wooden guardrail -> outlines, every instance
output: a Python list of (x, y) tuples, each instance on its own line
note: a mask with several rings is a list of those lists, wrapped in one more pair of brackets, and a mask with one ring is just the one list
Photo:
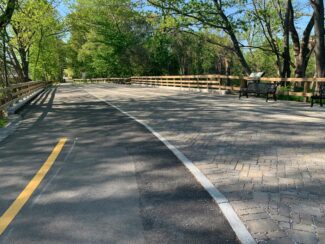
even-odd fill
[(130, 78), (92, 78), (90, 79), (75, 79), (67, 80), (67, 82), (80, 83), (101, 83), (110, 82), (114, 83), (125, 84), (130, 83)]
[(213, 75), (192, 75), (190, 76), (139, 76), (131, 77), (131, 83), (134, 84), (146, 85), (155, 86), (164, 86), (175, 87), (192, 88), (213, 90), (214, 89), (224, 90), (239, 91), (241, 87), (245, 86), (246, 82), (252, 80), (257, 80), (261, 82), (270, 83), (279, 83), (282, 85), (295, 84), (295, 85), (299, 84), (301, 91), (297, 92), (298, 91), (283, 90), (279, 89), (278, 94), (294, 96), (301, 96), (307, 98), (312, 96), (312, 90), (315, 89), (317, 82), (325, 82), (325, 78), (270, 78), (266, 77), (260, 78), (243, 77), (237, 76)]
[(10, 106), (21, 99), (30, 95), (36, 91), (45, 87), (50, 84), (47, 82), (27, 82), (25, 83), (21, 83), (13, 85), (9, 87), (4, 88), (0, 88), (0, 111), (5, 110)]
[[(241, 82), (244, 81), (244, 77), (233, 76), (215, 75), (196, 75), (192, 76), (139, 76), (131, 77), (131, 84), (139, 84), (157, 86), (181, 87), (188, 88), (211, 89), (218, 89), (223, 90), (221, 89), (233, 90), (235, 91), (240, 89)], [(236, 83), (232, 82), (236, 80)]]
[[(185, 75), (181, 76), (177, 75), (178, 76), (135, 76), (128, 78), (105, 78), (83, 79), (75, 79), (70, 81), (77, 82), (85, 82), (89, 83), (108, 82), (122, 84), (133, 84), (155, 86), (161, 86), (174, 87), (189, 88), (213, 90), (228, 90), (236, 92), (240, 90), (241, 87), (245, 87), (246, 82), (252, 80), (258, 80), (259, 82), (272, 83), (280, 83), (281, 85), (277, 93), (283, 95), (296, 96), (308, 98), (312, 96), (314, 90), (317, 82), (325, 82), (325, 78), (271, 78), (267, 77), (259, 78), (255, 78), (239, 76), (213, 75)], [(295, 91), (283, 88), (290, 84), (293, 87), (299, 87), (299, 91)]]

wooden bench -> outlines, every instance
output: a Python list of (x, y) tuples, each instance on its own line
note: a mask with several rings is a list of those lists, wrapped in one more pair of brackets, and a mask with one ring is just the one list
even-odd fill
[(250, 74), (249, 78), (252, 78), (252, 80), (248, 80), (247, 83), (247, 87), (241, 87), (239, 93), (239, 100), (242, 96), (246, 96), (248, 98), (248, 94), (253, 94), (257, 96), (264, 95), (266, 95), (266, 102), (268, 101), (269, 97), (269, 95), (273, 95), (272, 96), (275, 101), (277, 100), (276, 96), (277, 84), (271, 83), (260, 83), (260, 78), (264, 76), (265, 72), (259, 72), (255, 73), (255, 72)]
[(277, 99), (276, 94), (277, 88), (277, 84), (271, 83), (259, 83), (252, 81), (247, 84), (247, 88), (241, 88), (239, 92), (239, 100), (242, 96), (246, 96), (248, 99), (248, 95), (251, 94), (253, 94), (257, 96), (264, 95), (266, 95), (266, 102), (268, 101), (269, 97), (269, 95), (271, 95), (275, 102)]
[(311, 97), (311, 107), (313, 107), (314, 103), (315, 98), (320, 100), (320, 106), (323, 106), (323, 99), (325, 99), (325, 83), (320, 83), (318, 87), (318, 91), (317, 89)]

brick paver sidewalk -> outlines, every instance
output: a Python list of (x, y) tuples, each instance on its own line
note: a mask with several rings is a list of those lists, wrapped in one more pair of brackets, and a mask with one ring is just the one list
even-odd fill
[(96, 94), (112, 102), (136, 117), (144, 120), (179, 149), (201, 169), (215, 185), (220, 190), (224, 193), (255, 239), (262, 243), (325, 243), (325, 110), (318, 107), (309, 108), (308, 104), (282, 101), (265, 103), (264, 99), (253, 98), (240, 100), (233, 96), (220, 96), (212, 94), (204, 94), (164, 89), (137, 87), (121, 87), (109, 85), (98, 85), (91, 88)]

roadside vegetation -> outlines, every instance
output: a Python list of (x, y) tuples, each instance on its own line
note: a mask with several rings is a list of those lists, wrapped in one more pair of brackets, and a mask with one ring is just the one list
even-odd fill
[(6, 126), (8, 122), (8, 120), (4, 118), (0, 118), (0, 128), (2, 128)]
[(202, 1), (194, 0), (150, 0), (146, 1), (112, 0), (76, 0), (71, 7), (71, 13), (67, 18), (70, 28), (71, 37), (68, 43), (68, 67), (69, 75), (77, 77), (85, 76), (92, 77), (143, 75), (161, 75), (168, 74), (172, 75), (218, 73), (223, 74), (243, 74), (248, 75), (253, 71), (266, 71), (266, 76), (279, 77), (323, 77), (325, 66), (324, 59), (325, 55), (324, 44), (323, 1), (257, 0), (236, 1), (230, 0), (206, 0)]
[[(242, 1), (226, 0), (107, 0), (0, 0), (0, 89), (15, 83), (37, 80), (47, 81), (51, 80), (60, 81), (65, 76), (76, 78), (121, 77), (149, 75), (184, 75), (207, 74), (248, 75), (252, 72), (265, 71), (265, 76), (274, 77), (325, 77), (324, 4), (322, 0), (246, 0)], [(300, 90), (299, 85), (287, 89)], [(66, 12), (62, 14), (62, 5)]]
[[(247, 0), (243, 1), (223, 0), (181, 0), (177, 1), (171, 0), (73, 0), (0, 0), (0, 8), (2, 12), (0, 51), (1, 86), (6, 86), (11, 83), (33, 80), (61, 80), (64, 70), (68, 76), (82, 78), (107, 77), (119, 77), (135, 75), (172, 75), (217, 73), (218, 74), (248, 75), (253, 71), (266, 71), (266, 76), (281, 77), (323, 77), (325, 73), (324, 14), (323, 0)], [(61, 16), (58, 7), (65, 3), (68, 15)]]

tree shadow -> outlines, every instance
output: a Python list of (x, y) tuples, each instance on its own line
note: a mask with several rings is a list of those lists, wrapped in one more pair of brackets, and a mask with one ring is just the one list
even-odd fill
[[(148, 243), (164, 242), (169, 243), (238, 243), (232, 230), (210, 197), (199, 184), (194, 181), (192, 176), (168, 149), (144, 128), (116, 110), (73, 87), (64, 87), (47, 91), (23, 111), (23, 120), (18, 130), (0, 143), (0, 215), (5, 211), (45, 161), (60, 137), (68, 137), (69, 141), (44, 181), (15, 220), (12, 226), (0, 240), (6, 242), (14, 241), (18, 243), (51, 241), (63, 243), (91, 243), (141, 242), (142, 235)], [(135, 213), (140, 212), (140, 228)], [(135, 180), (138, 189), (132, 189), (132, 184)]]
[[(268, 218), (277, 225), (276, 231), (282, 231), (293, 241), (297, 241), (296, 237), (300, 236), (303, 241), (305, 237), (312, 242), (317, 242), (317, 238), (325, 238), (319, 232), (324, 224), (325, 170), (324, 166), (325, 152), (325, 137), (322, 132), (325, 126), (325, 112), (316, 108), (310, 108), (308, 104), (289, 102), (266, 103), (260, 99), (247, 99), (238, 100), (237, 97), (195, 93), (186, 93), (174, 90), (163, 90), (141, 87), (123, 87), (113, 93), (109, 92), (110, 86), (101, 86), (98, 91), (94, 85), (87, 89), (108, 100), (139, 119), (143, 120), (175, 145), (207, 175), (211, 180), (226, 196), (231, 202), (237, 211), (239, 203), (243, 203), (248, 209), (259, 206), (258, 201), (269, 200), (262, 208)], [(268, 240), (274, 238), (268, 233), (257, 233), (250, 229), (257, 239)], [(278, 216), (287, 217), (286, 225)], [(280, 200), (275, 203), (269, 204), (273, 198)], [(243, 220), (246, 224), (251, 220)], [(314, 206), (310, 208), (301, 206)]]

